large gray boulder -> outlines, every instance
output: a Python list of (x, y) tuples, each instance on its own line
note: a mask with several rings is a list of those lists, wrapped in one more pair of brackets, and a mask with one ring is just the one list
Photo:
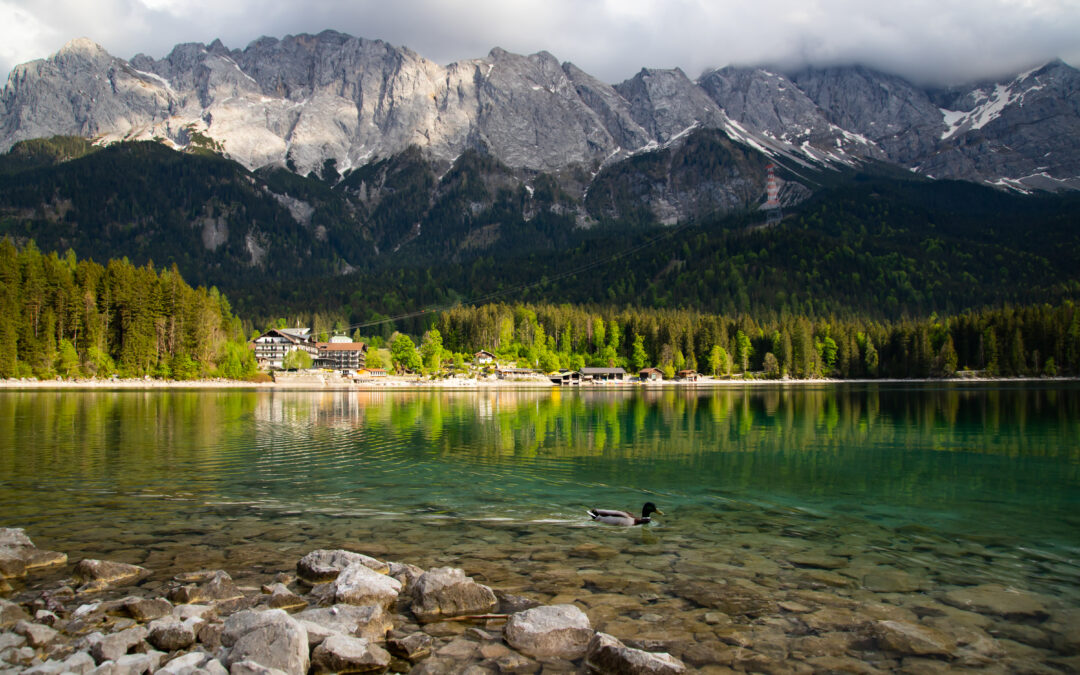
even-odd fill
[(147, 629), (141, 626), (137, 626), (107, 635), (93, 642), (90, 651), (96, 662), (100, 664), (106, 661), (116, 661), (145, 640), (148, 634)]
[(91, 675), (140, 675), (157, 671), (160, 663), (165, 654), (157, 651), (150, 651), (145, 653), (138, 653), (126, 654), (113, 661), (106, 661), (98, 666)]
[(592, 638), (587, 647), (586, 664), (597, 672), (606, 673), (619, 673), (623, 675), (673, 675), (686, 672), (686, 665), (678, 659), (667, 653), (653, 653), (628, 647), (611, 635), (597, 632)]
[(63, 660), (52, 659), (23, 671), (23, 675), (58, 675), (70, 673), (77, 675), (86, 675), (95, 669), (94, 659), (88, 654), (84, 652), (77, 652)]
[(253, 661), (243, 661), (232, 664), (230, 668), (230, 675), (288, 675), (283, 671), (277, 669), (264, 666)]
[(422, 622), (431, 622), (450, 617), (489, 613), (497, 607), (498, 601), (493, 591), (489, 587), (476, 583), (460, 569), (444, 567), (427, 570), (414, 584), (412, 590), (412, 612)]
[(222, 644), (229, 648), (226, 663), (227, 667), (243, 661), (252, 661), (266, 667), (278, 669), (293, 675), (306, 675), (309, 664), (309, 647), (306, 632), (301, 625), (282, 610), (268, 610), (260, 612), (246, 610), (237, 613), (226, 619), (222, 637)]
[(354, 563), (360, 563), (380, 574), (389, 574), (391, 569), (389, 564), (366, 555), (345, 550), (332, 550), (321, 549), (310, 552), (297, 562), (297, 574), (299, 578), (312, 584), (329, 582), (335, 580), (341, 572)]
[(368, 639), (338, 635), (332, 635), (325, 640), (312, 652), (312, 669), (317, 673), (358, 672), (381, 672), (387, 669), (391, 661), (391, 655), (384, 649)]
[(31, 647), (37, 648), (46, 646), (56, 638), (59, 633), (54, 629), (48, 626), (36, 623), (25, 621), (19, 621), (15, 626), (14, 630), (18, 634), (24, 636)]
[(28, 620), (30, 617), (23, 608), (19, 604), (0, 598), (0, 628), (3, 628), (14, 625), (19, 621), (24, 620)]
[(129, 598), (124, 604), (124, 608), (132, 618), (139, 622), (143, 623), (155, 620), (171, 614), (173, 610), (173, 605), (167, 600), (163, 598), (146, 599), (142, 598)]
[(147, 628), (148, 632), (147, 641), (158, 649), (169, 652), (187, 648), (195, 642), (198, 628), (204, 622), (198, 619), (192, 619), (181, 621), (172, 616), (152, 621)]
[(309, 609), (294, 615), (295, 620), (316, 624), (332, 634), (336, 633), (349, 636), (367, 638), (371, 640), (384, 640), (387, 632), (393, 628), (391, 616), (379, 605), (358, 606), (342, 604), (326, 608)]
[(574, 660), (583, 656), (594, 632), (587, 616), (573, 604), (541, 606), (511, 615), (504, 629), (504, 636), (511, 646), (524, 654), (538, 658), (556, 658)]
[(200, 651), (193, 651), (176, 657), (169, 661), (156, 671), (155, 675), (192, 675), (196, 673), (202, 674), (210, 670), (207, 666), (212, 662), (216, 663), (220, 669), (221, 664), (214, 659), (210, 655)]
[(371, 569), (362, 562), (354, 562), (344, 569), (334, 581), (317, 588), (312, 593), (319, 599), (321, 604), (377, 605), (386, 608), (391, 607), (397, 600), (402, 588), (401, 582)]

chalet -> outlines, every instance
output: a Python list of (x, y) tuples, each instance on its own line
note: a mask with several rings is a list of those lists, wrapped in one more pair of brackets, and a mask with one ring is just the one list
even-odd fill
[(310, 354), (314, 360), (318, 355), (318, 349), (309, 328), (301, 328), (287, 329), (270, 329), (251, 342), (257, 363), (260, 367), (265, 369), (274, 368), (279, 369), (283, 368), (283, 360), (288, 353), (295, 350), (303, 350)]
[(646, 368), (639, 371), (639, 379), (645, 382), (654, 382), (663, 380), (663, 375), (662, 371), (656, 368)]
[(565, 370), (560, 371), (549, 374), (549, 379), (556, 385), (563, 386), (580, 385), (582, 380), (582, 375), (579, 371)]
[(483, 365), (490, 364), (495, 362), (495, 355), (485, 350), (481, 350), (474, 354), (474, 363), (478, 365)]
[(582, 369), (581, 373), (583, 380), (596, 382), (619, 381), (624, 381), (627, 375), (626, 371), (621, 367), (607, 368), (588, 367)]
[(330, 342), (317, 344), (318, 352), (315, 362), (317, 367), (341, 371), (357, 370), (365, 366), (367, 347), (366, 343), (349, 342)]
[(676, 378), (678, 380), (693, 382), (697, 382), (699, 378), (699, 374), (694, 370), (686, 369), (688, 370), (682, 370), (677, 373)]

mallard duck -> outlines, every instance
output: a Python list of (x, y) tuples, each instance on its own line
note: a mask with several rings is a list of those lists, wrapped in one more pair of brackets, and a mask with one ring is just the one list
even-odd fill
[(642, 509), (642, 514), (640, 518), (636, 517), (627, 511), (600, 509), (594, 508), (589, 510), (588, 513), (593, 520), (607, 524), (625, 526), (631, 526), (645, 524), (651, 522), (650, 513), (664, 514), (651, 502), (646, 502)]

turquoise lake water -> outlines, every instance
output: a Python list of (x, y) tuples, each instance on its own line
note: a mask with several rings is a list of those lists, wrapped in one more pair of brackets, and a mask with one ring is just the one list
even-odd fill
[[(840, 556), (852, 570), (867, 559), (917, 578), (921, 597), (975, 584), (999, 584), (1055, 598), (1064, 610), (1080, 607), (1080, 384), (1055, 382), (1002, 384), (867, 384), (645, 389), (638, 387), (555, 390), (262, 392), (227, 390), (175, 391), (0, 391), (0, 526), (24, 527), (37, 545), (82, 557), (107, 557), (145, 565), (165, 576), (192, 568), (221, 567), (240, 579), (290, 569), (305, 552), (318, 547), (349, 548), (420, 565), (455, 564), (486, 581), (547, 600), (598, 590), (571, 573), (603, 564), (641, 571), (659, 613), (688, 608), (670, 588), (691, 577), (687, 563), (790, 572), (797, 587), (809, 565), (790, 561), (809, 554)], [(666, 513), (646, 529), (623, 530), (591, 524), (584, 511), (591, 506), (637, 510), (649, 499)], [(846, 568), (824, 565), (816, 587), (852, 597), (862, 590), (857, 572), (840, 579)], [(601, 544), (621, 553), (609, 562), (576, 558), (584, 546)]]

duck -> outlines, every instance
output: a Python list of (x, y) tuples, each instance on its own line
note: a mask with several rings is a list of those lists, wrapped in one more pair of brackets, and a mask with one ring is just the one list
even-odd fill
[(650, 514), (655, 513), (660, 515), (664, 514), (651, 502), (646, 502), (642, 509), (642, 514), (640, 518), (636, 517), (627, 511), (592, 508), (587, 511), (593, 521), (614, 525), (625, 526), (632, 526), (646, 524), (651, 522)]

